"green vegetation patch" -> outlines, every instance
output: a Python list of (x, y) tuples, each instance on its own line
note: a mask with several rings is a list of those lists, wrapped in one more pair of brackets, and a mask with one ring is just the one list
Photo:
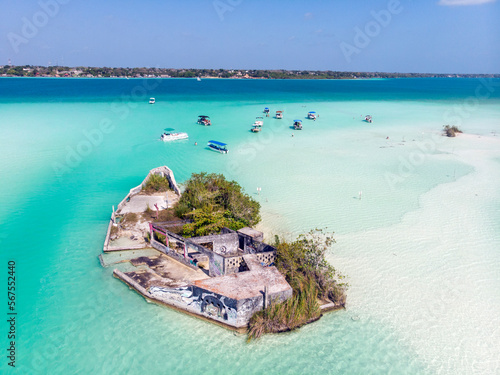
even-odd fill
[(319, 230), (314, 230), (305, 235), (301, 235), (293, 242), (282, 241), (277, 235), (275, 245), (277, 249), (276, 267), (283, 274), (293, 290), (293, 298), (281, 303), (273, 301), (267, 309), (259, 311), (252, 316), (249, 323), (248, 340), (259, 338), (262, 334), (289, 331), (300, 327), (321, 317), (321, 312), (318, 301), (333, 302), (340, 307), (345, 305), (347, 284), (339, 282), (345, 277), (338, 273), (328, 262), (325, 257), (326, 252), (335, 241), (331, 235)]
[(160, 175), (151, 174), (148, 180), (142, 190), (143, 192), (148, 194), (156, 192), (165, 192), (169, 190), (170, 190), (170, 184), (167, 178)]
[(203, 172), (198, 174), (193, 174), (185, 184), (185, 190), (175, 208), (176, 215), (181, 218), (192, 220), (191, 224), (186, 224), (183, 228), (182, 235), (186, 237), (210, 235), (219, 233), (223, 227), (237, 230), (247, 226), (253, 226), (260, 221), (260, 204), (243, 191), (242, 187), (236, 181), (227, 181), (222, 174), (208, 174)]

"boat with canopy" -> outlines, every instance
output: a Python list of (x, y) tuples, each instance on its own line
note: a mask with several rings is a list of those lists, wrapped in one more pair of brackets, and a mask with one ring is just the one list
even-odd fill
[(220, 142), (212, 140), (210, 140), (207, 145), (211, 150), (225, 154), (227, 154), (228, 153), (227, 144)]

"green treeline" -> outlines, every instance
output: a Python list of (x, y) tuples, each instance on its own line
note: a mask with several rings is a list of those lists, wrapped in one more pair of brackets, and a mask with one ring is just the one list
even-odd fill
[(317, 79), (394, 78), (439, 77), (453, 77), (476, 78), (481, 77), (500, 78), (500, 74), (449, 74), (413, 73), (367, 72), (318, 71), (312, 70), (252, 70), (230, 69), (178, 69), (139, 67), (131, 68), (99, 67), (33, 66), (29, 65), (17, 66), (6, 65), (0, 67), (0, 76), (37, 77), (115, 77), (142, 78), (166, 77), (183, 78), (239, 78), (262, 79)]

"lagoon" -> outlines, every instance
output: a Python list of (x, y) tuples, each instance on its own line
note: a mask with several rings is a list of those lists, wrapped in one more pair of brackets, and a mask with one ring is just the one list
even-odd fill
[[(301, 374), (306, 373), (404, 373), (415, 374), (498, 373), (500, 366), (497, 353), (500, 340), (500, 250), (500, 79), (403, 79), (323, 81), (147, 79), (37, 79), (1, 78), (0, 83), (0, 177), (0, 210), (2, 261), (16, 260), (18, 283), (18, 368), (26, 373), (189, 373)], [(285, 335), (270, 335), (246, 345), (245, 337), (163, 307), (150, 304), (111, 276), (112, 269), (101, 267), (98, 259), (112, 207), (153, 167), (167, 164), (180, 183), (199, 171), (223, 173), (241, 184), (263, 206), (260, 228), (271, 242), (275, 233), (291, 238), (317, 227), (335, 231), (336, 242), (328, 258), (349, 279), (347, 310), (325, 315), (320, 321)], [(284, 111), (284, 119), (265, 118), (262, 132), (255, 134), (249, 128), (265, 107)], [(189, 140), (162, 142), (158, 139), (166, 127), (189, 133)], [(442, 137), (441, 128), (447, 124), (458, 125), (466, 133), (455, 138)], [(227, 142), (230, 152), (223, 155), (206, 149), (207, 140)], [(195, 124), (198, 114), (210, 115), (213, 126), (206, 127)], [(290, 129), (294, 119), (303, 119), (304, 130)], [(316, 122), (304, 118), (310, 110), (320, 114)], [(373, 115), (373, 124), (362, 121), (367, 114)], [(154, 105), (147, 104), (151, 96), (157, 98)]]

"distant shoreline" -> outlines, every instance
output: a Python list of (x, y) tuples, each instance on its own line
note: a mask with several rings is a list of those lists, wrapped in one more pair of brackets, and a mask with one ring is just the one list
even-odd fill
[(445, 74), (423, 73), (398, 73), (376, 72), (353, 72), (331, 71), (301, 70), (264, 70), (220, 69), (178, 69), (156, 68), (123, 68), (91, 67), (33, 66), (29, 65), (21, 66), (5, 65), (0, 67), (0, 77), (23, 77), (46, 78), (157, 78), (225, 79), (273, 79), (292, 80), (296, 79), (303, 80), (343, 80), (406, 78), (500, 78), (500, 74)]
[[(203, 80), (223, 80), (246, 81), (250, 80), (289, 81), (361, 81), (377, 80), (404, 79), (476, 79), (487, 78), (500, 79), (500, 75), (491, 76), (487, 75), (488, 76), (477, 75), (479, 76), (455, 77), (399, 77), (377, 78), (236, 78), (214, 77), (199, 77)], [(71, 79), (78, 80), (93, 79), (106, 80), (104, 79), (117, 80), (121, 79), (130, 80), (153, 79), (168, 79), (191, 80), (194, 78), (180, 77), (80, 77), (72, 76), (66, 77), (44, 76), (24, 76), (4, 75), (0, 75), (0, 79), (18, 78), (19, 79)]]

